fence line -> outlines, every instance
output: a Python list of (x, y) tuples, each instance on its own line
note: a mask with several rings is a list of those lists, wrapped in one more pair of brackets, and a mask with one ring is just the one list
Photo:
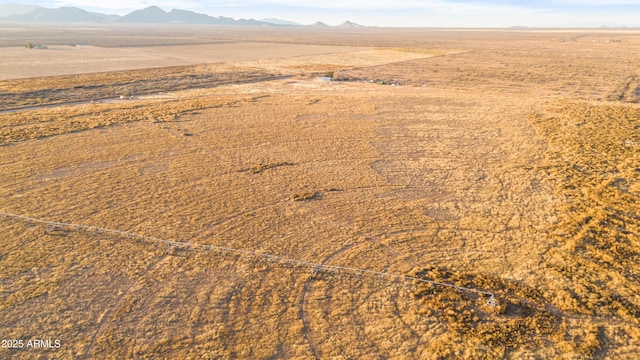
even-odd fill
[(71, 228), (119, 235), (136, 238), (148, 241), (167, 244), (167, 245), (218, 251), (236, 253), (280, 261), (306, 267), (311, 267), (313, 275), (321, 270), (340, 272), (349, 272), (358, 275), (374, 275), (382, 277), (389, 277), (402, 280), (415, 281), (437, 286), (452, 288), (457, 290), (475, 294), (488, 296), (487, 305), (493, 307), (497, 306), (497, 301), (494, 293), (478, 289), (459, 286), (447, 283), (390, 273), (364, 269), (330, 265), (309, 262), (297, 259), (289, 258), (276, 255), (226, 247), (206, 244), (191, 243), (175, 241), (119, 230), (78, 224), (49, 221), (0, 211), (0, 215), (13, 218), (24, 220), (28, 222), (46, 224), (46, 231), (54, 231), (63, 228)]

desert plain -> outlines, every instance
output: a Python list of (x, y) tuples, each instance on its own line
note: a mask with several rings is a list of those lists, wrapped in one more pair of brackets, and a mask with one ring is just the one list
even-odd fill
[[(582, 359), (635, 358), (640, 350), (640, 30), (590, 29), (563, 30), (525, 29), (489, 30), (349, 28), (235, 28), (174, 25), (168, 26), (35, 27), (3, 24), (0, 35), (0, 202), (0, 358), (345, 359)], [(47, 341), (48, 347), (26, 347), (34, 338)], [(24, 347), (6, 345), (21, 338)], [(47, 48), (26, 49), (28, 42)]]

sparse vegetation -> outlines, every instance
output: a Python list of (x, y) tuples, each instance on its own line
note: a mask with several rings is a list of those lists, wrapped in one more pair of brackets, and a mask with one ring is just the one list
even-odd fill
[(239, 171), (245, 172), (243, 171), (248, 171), (254, 174), (258, 174), (261, 173), (266, 170), (284, 166), (290, 166), (294, 165), (293, 163), (289, 162), (279, 162), (275, 163), (270, 163), (266, 164), (262, 163), (259, 163), (247, 169), (243, 169)]
[(76, 75), (71, 75), (34, 79), (24, 79), (0, 81), (0, 110), (24, 107), (76, 102), (114, 98), (121, 96), (128, 97), (143, 94), (147, 95), (170, 91), (209, 88), (226, 84), (264, 81), (278, 77), (275, 73), (257, 69), (238, 68), (219, 66), (200, 65), (196, 66), (168, 67), (159, 69), (150, 69), (134, 70), (112, 73), (100, 73)]
[(318, 192), (303, 192), (299, 193), (296, 193), (291, 196), (292, 201), (302, 201), (314, 199), (318, 198), (319, 194)]
[[(0, 349), (0, 358), (290, 358), (465, 358), (469, 359), (576, 358), (633, 358), (639, 353), (640, 229), (637, 202), (640, 191), (640, 109), (637, 103), (638, 54), (633, 47), (640, 35), (630, 30), (622, 43), (610, 46), (606, 32), (578, 37), (568, 30), (539, 32), (407, 32), (361, 31), (346, 40), (338, 34), (293, 34), (269, 29), (215, 34), (251, 40), (364, 44), (376, 47), (252, 61), (0, 81), (0, 101), (4, 109), (143, 93), (145, 88), (170, 93), (133, 99), (38, 108), (0, 114), (0, 212), (123, 231), (105, 232), (36, 223), (0, 215), (0, 280), (0, 332), (4, 338), (61, 339), (61, 349), (20, 350)], [(433, 283), (409, 282), (391, 276), (337, 272), (277, 260), (277, 256), (313, 263), (413, 276)], [(250, 251), (260, 255), (154, 241), (129, 234)], [(353, 81), (328, 84), (311, 79), (332, 72)], [(371, 79), (388, 81), (417, 86), (373, 87)], [(487, 306), (486, 291), (496, 295), (497, 307)], [(482, 291), (459, 292), (438, 282)]]

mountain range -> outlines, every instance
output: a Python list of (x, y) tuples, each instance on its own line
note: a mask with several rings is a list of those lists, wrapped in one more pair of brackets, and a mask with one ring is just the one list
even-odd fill
[[(151, 6), (140, 10), (136, 10), (124, 16), (116, 15), (111, 15), (88, 11), (75, 7), (48, 8), (28, 5), (9, 3), (0, 3), (0, 21), (31, 22), (83, 23), (136, 23), (159, 24), (179, 23), (186, 24), (234, 25), (243, 26), (301, 26), (294, 22), (278, 19), (265, 19), (261, 20), (247, 19), (234, 19), (229, 17), (211, 16), (186, 10), (174, 9), (168, 12), (156, 6)], [(349, 27), (359, 26), (348, 21), (338, 26)], [(311, 26), (327, 26), (320, 22)]]

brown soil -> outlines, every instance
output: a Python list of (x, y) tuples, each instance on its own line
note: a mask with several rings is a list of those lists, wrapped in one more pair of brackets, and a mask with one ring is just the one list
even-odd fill
[[(159, 96), (112, 103), (43, 108), (0, 115), (0, 234), (4, 242), (0, 257), (0, 333), (3, 339), (60, 339), (60, 349), (0, 349), (1, 358), (345, 358), (516, 358), (633, 358), (640, 350), (639, 246), (640, 148), (640, 108), (632, 99), (637, 69), (637, 32), (545, 32), (358, 30), (349, 37), (329, 31), (315, 43), (336, 45), (340, 35), (346, 45), (379, 46), (355, 51), (352, 58), (341, 52), (219, 64), (33, 79), (2, 84), (4, 91), (28, 106), (59, 101), (55, 89), (76, 89), (80, 100), (96, 96), (91, 89), (110, 89), (126, 82), (135, 88), (177, 73)], [(309, 33), (263, 32), (263, 41), (309, 42)], [(347, 81), (323, 82), (309, 78), (314, 72), (334, 71)], [(227, 78), (201, 87), (187, 73)], [(227, 36), (254, 41), (261, 35), (247, 29)], [(41, 223), (11, 215), (86, 226)], [(428, 282), (413, 281), (372, 272), (414, 277)], [(495, 294), (496, 306), (488, 305), (485, 292)], [(287, 79), (262, 78), (283, 73)], [(477, 291), (462, 291), (439, 283)], [(604, 42), (615, 36), (621, 43)]]

